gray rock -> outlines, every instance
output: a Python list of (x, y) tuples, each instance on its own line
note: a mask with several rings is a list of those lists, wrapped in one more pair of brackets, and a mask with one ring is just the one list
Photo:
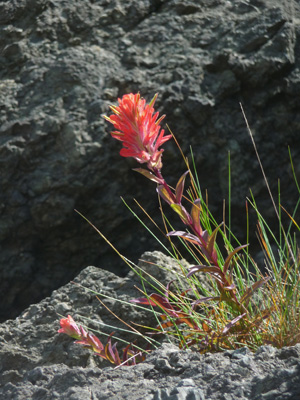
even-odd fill
[[(115, 336), (128, 341), (138, 340), (139, 338), (122, 320), (129, 324), (134, 323), (152, 327), (156, 326), (157, 322), (149, 307), (138, 307), (128, 301), (140, 297), (144, 297), (138, 289), (143, 289), (140, 278), (133, 271), (123, 278), (105, 270), (91, 266), (84, 269), (72, 282), (53, 292), (50, 297), (37, 304), (33, 304), (14, 320), (9, 320), (0, 325), (0, 351), (2, 382), (10, 381), (12, 375), (21, 376), (34, 367), (38, 367), (52, 363), (63, 363), (71, 367), (76, 366), (86, 366), (90, 363), (95, 364), (96, 359), (101, 366), (104, 361), (98, 357), (91, 357), (87, 351), (75, 345), (66, 335), (56, 334), (59, 327), (59, 319), (70, 314), (82, 324), (106, 334), (116, 331)], [(179, 267), (178, 262), (160, 252), (146, 253), (141, 256), (139, 267), (147, 271), (148, 264), (154, 277), (160, 275), (162, 282), (167, 281), (171, 274), (174, 280), (174, 271), (178, 274)], [(149, 293), (153, 293), (153, 288), (145, 280), (144, 285)], [(141, 345), (146, 348), (147, 342), (141, 339)], [(181, 263), (187, 265), (186, 261), (182, 260)], [(113, 316), (112, 313), (118, 316), (120, 320)], [(152, 279), (148, 278), (148, 282), (152, 283)], [(108, 310), (99, 300), (104, 302)], [(102, 339), (106, 342), (105, 335)], [(9, 373), (3, 373), (9, 369)]]
[[(72, 314), (77, 321), (87, 322), (88, 326), (108, 333), (112, 330), (111, 326), (125, 327), (101, 305), (95, 296), (96, 291), (114, 313), (122, 317), (126, 322), (151, 323), (149, 312), (139, 310), (132, 306), (123, 307), (115, 298), (124, 302), (136, 296), (137, 291), (134, 286), (138, 285), (139, 279), (133, 274), (129, 277), (121, 278), (108, 271), (93, 267), (87, 267), (75, 279), (76, 285), (70, 283), (52, 293), (50, 297), (37, 304), (32, 305), (17, 318), (0, 324), (0, 398), (10, 400), (49, 399), (84, 399), (173, 400), (262, 400), (266, 399), (285, 400), (297, 400), (300, 395), (300, 344), (279, 350), (270, 346), (263, 346), (254, 354), (245, 348), (214, 354), (201, 354), (188, 350), (181, 350), (174, 344), (165, 342), (147, 356), (146, 361), (133, 367), (112, 367), (105, 361), (78, 345), (66, 335), (57, 333), (60, 315)], [(142, 255), (143, 265), (147, 262), (155, 262), (163, 268), (178, 269), (178, 263), (156, 251)], [(120, 337), (130, 340), (136, 335), (124, 332), (119, 332)], [(103, 334), (97, 333), (99, 339), (105, 341)]]
[[(202, 189), (208, 189), (210, 206), (217, 220), (222, 220), (222, 200), (227, 197), (227, 151), (231, 151), (233, 231), (243, 241), (244, 202), (250, 186), (267, 218), (273, 218), (274, 214), (251, 145), (239, 105), (243, 104), (257, 143), (272, 189), (277, 188), (277, 178), (281, 180), (282, 198), (286, 209), (292, 210), (298, 197), (296, 189), (292, 183), (287, 148), (289, 144), (295, 161), (295, 171), (298, 178), (300, 172), (297, 161), (300, 153), (298, 99), (300, 77), (299, 54), (299, 5), (297, 1), (203, 0), (199, 1), (171, 0), (93, 1), (20, 0), (0, 2), (0, 210), (1, 214), (0, 225), (0, 316), (1, 320), (17, 316), (26, 306), (40, 300), (75, 277), (84, 265), (102, 266), (124, 276), (127, 270), (91, 227), (74, 212), (75, 207), (91, 220), (118, 248), (124, 255), (136, 261), (142, 251), (157, 249), (158, 245), (123, 206), (120, 197), (126, 195), (129, 203), (134, 196), (156, 220), (160, 219), (153, 184), (132, 173), (135, 162), (118, 157), (119, 145), (109, 137), (110, 129), (100, 115), (109, 112), (108, 106), (125, 93), (138, 91), (150, 101), (155, 91), (160, 93), (157, 105), (160, 111), (167, 114), (167, 121), (187, 154), (192, 144)], [(185, 169), (175, 145), (166, 144), (164, 174), (173, 185)], [(251, 231), (255, 229), (256, 217), (251, 222)]]

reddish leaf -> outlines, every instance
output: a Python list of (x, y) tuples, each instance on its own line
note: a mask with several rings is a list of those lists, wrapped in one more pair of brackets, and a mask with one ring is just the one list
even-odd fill
[(121, 362), (119, 355), (117, 351), (116, 345), (115, 343), (112, 347), (111, 342), (111, 337), (113, 334), (112, 332), (105, 347), (105, 353), (107, 360), (111, 362), (113, 364), (119, 365)]
[(123, 354), (122, 358), (123, 360), (122, 365), (127, 365), (127, 366), (131, 365), (135, 365), (138, 363), (136, 362), (141, 362), (145, 360), (146, 356), (142, 354), (142, 352), (141, 351), (137, 351), (131, 348), (132, 344), (130, 342), (123, 350)]
[[(123, 350), (123, 355), (122, 360), (123, 358), (123, 363), (126, 363), (125, 365), (127, 365), (127, 363), (125, 362), (129, 359), (127, 358), (130, 358), (130, 354), (129, 351), (131, 344), (128, 344)], [(129, 357), (128, 356), (129, 353)]]
[(114, 356), (115, 363), (116, 365), (120, 365), (121, 363), (121, 362), (117, 348), (117, 343), (113, 343), (115, 344), (111, 347), (112, 352)]
[(178, 317), (178, 316), (174, 308), (169, 302), (167, 298), (160, 296), (162, 295), (156, 294), (154, 293), (149, 296), (149, 299), (145, 298), (132, 299), (130, 302), (147, 305), (158, 306), (162, 309), (168, 314), (174, 317)]
[(124, 363), (127, 359), (127, 354), (129, 349), (131, 345), (130, 342), (123, 350), (123, 355), (122, 359), (123, 357), (123, 361)]
[(159, 325), (158, 325), (156, 329), (159, 329), (160, 327), (163, 329), (165, 329), (174, 326), (174, 324), (178, 326), (184, 323), (190, 327), (191, 328), (195, 329), (195, 326), (193, 322), (188, 318), (178, 318), (172, 321), (167, 321)]
[(224, 289), (230, 291), (236, 289), (236, 285), (233, 283), (229, 286), (224, 286)]
[(154, 294), (156, 293), (150, 295), (151, 300), (153, 299), (157, 304), (160, 307), (164, 310), (170, 315), (174, 317), (178, 317), (178, 315), (175, 311), (174, 307), (169, 303), (168, 299), (163, 297), (158, 294)]
[(177, 213), (185, 224), (190, 224), (192, 222), (190, 217), (186, 210), (183, 206), (179, 204), (173, 204), (175, 203), (171, 204), (170, 203), (171, 208)]
[(218, 232), (220, 228), (223, 224), (223, 221), (219, 226), (215, 228), (211, 235), (210, 235), (208, 239), (207, 246), (206, 248), (209, 255), (212, 256), (215, 251), (215, 247), (214, 249), (216, 237)]
[(157, 188), (157, 191), (160, 197), (170, 205), (175, 203), (175, 198), (171, 196), (169, 192), (167, 190), (163, 185), (159, 185)]
[(194, 309), (195, 306), (199, 304), (207, 302), (211, 300), (215, 300), (219, 301), (220, 299), (220, 297), (204, 297), (202, 298), (201, 298), (192, 303), (192, 308)]
[(222, 335), (225, 335), (236, 323), (246, 315), (246, 313), (244, 313), (235, 318), (229, 323), (226, 325), (222, 332)]
[(207, 242), (209, 237), (209, 235), (207, 231), (208, 230), (206, 230), (202, 232), (201, 236), (204, 242)]
[[(104, 347), (100, 340), (93, 334), (89, 333), (87, 333), (87, 335), (86, 339), (84, 339), (87, 343), (93, 350), (94, 351), (101, 354), (103, 353)], [(76, 343), (80, 343), (79, 341)]]
[(220, 268), (216, 266), (196, 265), (197, 266), (191, 266), (193, 267), (189, 268), (189, 273), (188, 271), (187, 278), (188, 278), (197, 272), (202, 271), (200, 272), (205, 272), (212, 273), (221, 274)]
[(144, 305), (148, 305), (155, 306), (158, 304), (153, 301), (147, 298), (137, 298), (135, 299), (128, 300), (132, 303), (140, 304)]
[(184, 231), (172, 231), (168, 233), (167, 236), (178, 236), (183, 238), (184, 239), (193, 243), (201, 246), (201, 243), (198, 237), (192, 234), (188, 233)]
[[(210, 332), (211, 330), (212, 329), (208, 326), (210, 325), (207, 325), (204, 321), (202, 324), (202, 327), (205, 332)], [(206, 337), (207, 339), (207, 336)]]
[(239, 251), (244, 248), (248, 246), (248, 244), (244, 245), (243, 245), (236, 248), (228, 255), (224, 263), (223, 270), (224, 275), (226, 275), (230, 262), (233, 256)]
[(191, 216), (193, 224), (194, 229), (201, 235), (202, 233), (202, 228), (200, 224), (201, 203), (201, 201), (200, 199), (196, 199), (193, 204), (191, 211)]
[(166, 287), (166, 290), (165, 295), (167, 299), (169, 295), (170, 285), (171, 287), (171, 285), (175, 280), (171, 280), (170, 283), (169, 281)]
[(174, 322), (172, 321), (167, 321), (157, 326), (157, 330), (159, 327), (162, 332), (162, 328), (163, 330), (174, 326)]
[(151, 180), (159, 184), (162, 184), (163, 182), (163, 180), (157, 177), (152, 173), (149, 171), (142, 168), (135, 168), (134, 171), (138, 172), (146, 177)]
[(176, 198), (176, 202), (177, 204), (181, 204), (182, 197), (183, 193), (185, 180), (186, 176), (189, 172), (189, 170), (188, 170), (181, 176), (176, 186), (175, 193)]

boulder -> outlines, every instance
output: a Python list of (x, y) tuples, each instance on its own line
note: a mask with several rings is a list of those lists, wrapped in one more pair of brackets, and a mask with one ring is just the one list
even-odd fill
[[(256, 400), (268, 399), (277, 400), (299, 399), (300, 393), (300, 345), (279, 349), (268, 346), (262, 346), (253, 354), (246, 348), (212, 354), (200, 354), (195, 351), (179, 349), (176, 344), (165, 341), (146, 357), (144, 362), (131, 367), (123, 366), (117, 368), (75, 343), (73, 339), (62, 333), (57, 333), (59, 326), (59, 318), (70, 314), (79, 322), (97, 330), (97, 336), (105, 343), (105, 335), (119, 327), (128, 331), (117, 331), (116, 336), (122, 339), (131, 340), (138, 337), (110, 313), (96, 298), (96, 294), (111, 310), (125, 321), (140, 324), (155, 322), (151, 312), (136, 307), (126, 302), (140, 293), (134, 285), (140, 286), (140, 280), (132, 270), (126, 278), (121, 278), (108, 271), (90, 266), (86, 268), (70, 283), (53, 292), (50, 297), (37, 304), (33, 304), (14, 320), (9, 320), (0, 324), (0, 397), (8, 400), (49, 399), (78, 399), (117, 400), (121, 399), (172, 400), (204, 399), (217, 400), (229, 399)], [(179, 268), (178, 262), (158, 252), (142, 254), (138, 267), (162, 280), (168, 280)], [(180, 263), (184, 268), (189, 265), (182, 259)], [(123, 343), (118, 343), (120, 349)]]
[[(109, 247), (74, 209), (82, 213), (127, 257), (135, 261), (143, 251), (159, 249), (159, 245), (131, 214), (119, 199), (122, 195), (143, 220), (148, 220), (131, 199), (136, 198), (156, 221), (161, 220), (154, 185), (131, 171), (137, 163), (119, 156), (120, 144), (110, 138), (110, 128), (102, 117), (123, 93), (138, 92), (149, 101), (159, 91), (157, 106), (188, 156), (191, 144), (203, 194), (207, 189), (210, 208), (218, 221), (222, 220), (223, 199), (228, 199), (228, 150), (231, 154), (232, 202), (232, 229), (241, 241), (245, 240), (245, 201), (251, 187), (259, 205), (275, 230), (278, 225), (253, 149), (239, 103), (243, 105), (275, 198), (279, 178), (284, 206), (291, 214), (299, 196), (292, 177), (287, 146), (292, 150), (296, 177), (300, 177), (298, 158), (300, 151), (299, 88), (300, 82), (299, 1), (261, 0), (156, 0), (108, 1), (20, 0), (15, 1), (0, 1), (0, 225), (0, 319), (14, 318), (26, 307), (50, 295), (51, 291), (72, 280), (85, 265), (96, 265), (123, 276), (129, 271)], [(165, 146), (163, 174), (173, 186), (186, 168), (176, 145), (169, 142)], [(254, 254), (257, 250), (255, 235), (256, 217), (251, 218), (251, 244)], [(177, 218), (178, 228), (183, 228)]]

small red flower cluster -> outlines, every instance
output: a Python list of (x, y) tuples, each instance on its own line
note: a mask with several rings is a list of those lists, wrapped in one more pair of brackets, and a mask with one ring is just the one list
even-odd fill
[(159, 112), (154, 113), (154, 104), (157, 97), (157, 93), (148, 105), (145, 100), (141, 98), (139, 93), (135, 94), (130, 93), (123, 96), (122, 99), (118, 99), (119, 106), (111, 106), (111, 110), (115, 113), (109, 117), (105, 116), (106, 120), (113, 124), (116, 130), (111, 133), (112, 137), (122, 142), (123, 146), (119, 154), (124, 157), (133, 157), (140, 163), (147, 163), (149, 170), (160, 170), (162, 167), (162, 155), (163, 149), (159, 149), (162, 145), (172, 137), (172, 135), (164, 136), (164, 131), (159, 125), (165, 116), (165, 114), (158, 119)]
[(86, 331), (82, 326), (78, 327), (78, 326), (69, 314), (68, 317), (60, 320), (61, 329), (58, 330), (58, 333), (64, 333), (73, 338), (77, 339), (75, 343), (81, 344), (88, 348), (92, 349), (95, 353), (104, 358), (106, 358), (103, 345), (98, 338), (94, 335)]
[(117, 348), (116, 343), (112, 345), (111, 338), (114, 333), (113, 331), (109, 337), (106, 345), (103, 345), (101, 341), (93, 334), (85, 330), (82, 326), (78, 326), (72, 317), (69, 314), (67, 318), (62, 318), (60, 321), (61, 328), (58, 331), (58, 333), (63, 333), (75, 339), (77, 339), (75, 343), (82, 345), (86, 348), (92, 350), (95, 354), (108, 361), (118, 366), (123, 365), (133, 365), (144, 360), (145, 356), (141, 352), (134, 349), (131, 344), (127, 345), (123, 350), (122, 356), (119, 355)]

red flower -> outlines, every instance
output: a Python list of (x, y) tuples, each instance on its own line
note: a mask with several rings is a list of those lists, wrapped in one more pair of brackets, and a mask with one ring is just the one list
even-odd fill
[(123, 147), (119, 154), (124, 157), (133, 157), (140, 163), (146, 163), (149, 169), (156, 169), (160, 170), (162, 166), (161, 160), (163, 149), (159, 149), (164, 143), (172, 137), (172, 135), (164, 136), (164, 131), (159, 124), (165, 116), (163, 115), (158, 119), (159, 112), (154, 113), (153, 107), (157, 97), (157, 93), (150, 103), (146, 105), (145, 99), (140, 98), (140, 94), (130, 94), (123, 95), (122, 99), (118, 99), (119, 106), (111, 106), (111, 110), (115, 113), (109, 117), (105, 116), (104, 118), (113, 124), (116, 130), (111, 133), (112, 137), (118, 140), (122, 141)]
[(60, 320), (61, 329), (58, 330), (58, 333), (64, 333), (76, 339), (80, 339), (82, 337), (82, 333), (77, 325), (73, 319), (69, 314), (68, 317), (69, 318), (64, 318)]

